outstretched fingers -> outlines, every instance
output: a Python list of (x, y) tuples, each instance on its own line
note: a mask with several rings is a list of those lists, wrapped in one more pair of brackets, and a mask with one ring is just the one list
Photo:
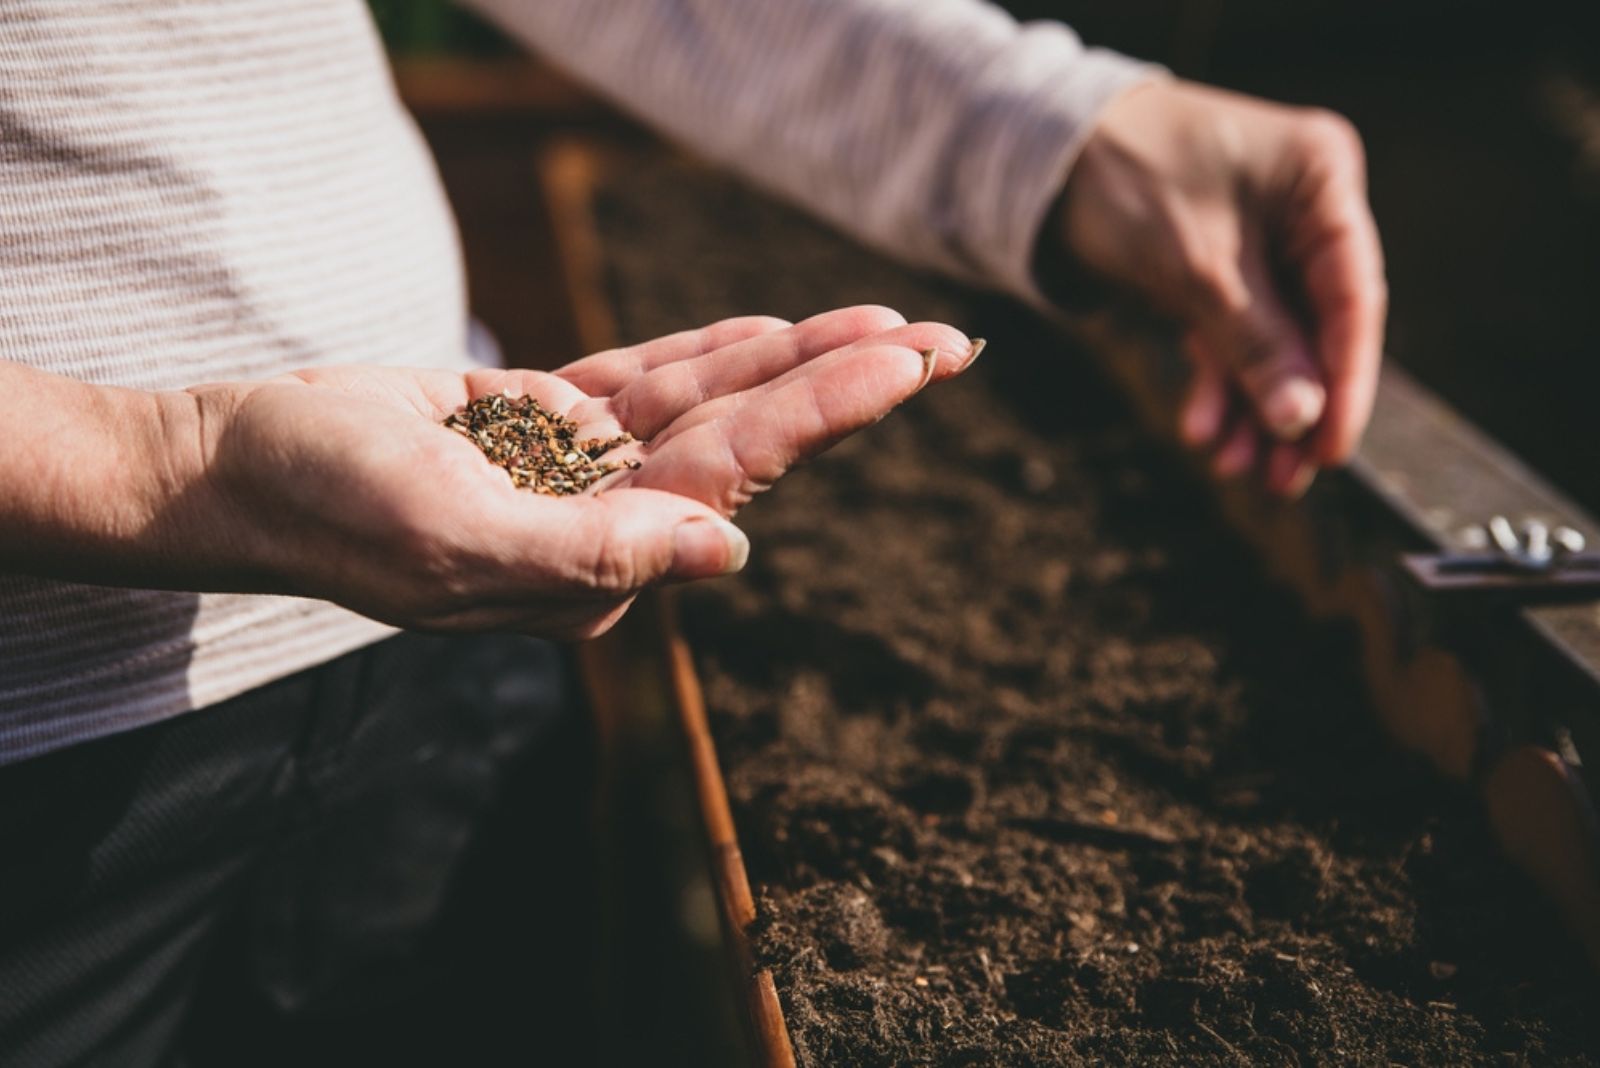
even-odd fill
[(905, 325), (877, 333), (798, 365), (774, 379), (744, 391), (727, 395), (689, 410), (653, 437), (654, 443), (660, 446), (704, 423), (722, 420), (741, 410), (763, 411), (772, 396), (799, 381), (829, 374), (834, 365), (853, 363), (862, 350), (887, 346), (908, 349), (921, 354), (923, 368), (922, 385), (949, 377), (963, 369), (975, 357), (974, 342), (959, 330), (944, 324), (924, 322)]
[(826, 312), (784, 329), (764, 333), (689, 358), (662, 364), (621, 387), (609, 400), (609, 412), (635, 436), (648, 440), (686, 413), (722, 397), (759, 387), (821, 356), (905, 323), (900, 313), (880, 306), (861, 306)]
[(635, 345), (600, 352), (571, 363), (555, 373), (590, 396), (611, 396), (624, 387), (659, 367), (686, 359), (691, 359), (750, 338), (786, 329), (790, 324), (784, 320), (767, 316), (748, 316), (723, 320), (702, 328), (684, 331)]
[(728, 516), (798, 463), (821, 452), (844, 437), (875, 422), (931, 381), (946, 378), (969, 366), (976, 347), (957, 330), (938, 324), (920, 324), (890, 332), (881, 340), (854, 345), (799, 367), (768, 387), (722, 399), (714, 415), (673, 430), (653, 451), (648, 463), (630, 478), (630, 485), (666, 490), (705, 503)]

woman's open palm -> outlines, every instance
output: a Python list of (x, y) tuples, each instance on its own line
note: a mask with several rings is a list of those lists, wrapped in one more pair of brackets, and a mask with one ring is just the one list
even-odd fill
[[(931, 323), (909, 325), (887, 308), (861, 307), (826, 313), (793, 326), (767, 317), (738, 319), (585, 358), (554, 372), (487, 369), (466, 373), (367, 366), (319, 368), (265, 383), (195, 390), (215, 434), (208, 450), (208, 480), (234, 502), (254, 502), (273, 588), (332, 599), (376, 618), (406, 626), (445, 629), (518, 629), (552, 636), (587, 637), (607, 630), (646, 584), (714, 576), (742, 567), (748, 543), (726, 519), (797, 463), (877, 420), (929, 382), (954, 375), (971, 361), (972, 343), (952, 327)], [(520, 491), (465, 438), (440, 423), (474, 398), (499, 392), (529, 396), (578, 423), (580, 437), (610, 438), (626, 431), (639, 440), (606, 457), (641, 460), (639, 468), (613, 473), (580, 496), (553, 497)]]

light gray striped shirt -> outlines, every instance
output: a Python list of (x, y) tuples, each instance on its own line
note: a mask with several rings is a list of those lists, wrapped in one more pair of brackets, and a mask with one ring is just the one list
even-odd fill
[[(397, 100), (364, 3), (355, 0), (0, 0), (0, 358), (96, 382), (154, 389), (269, 375), (306, 365), (358, 362), (451, 367), (468, 365), (462, 276), (453, 228), (430, 159)], [(1098, 108), (1148, 70), (1119, 57), (1086, 50), (1061, 26), (1024, 26), (974, 0), (477, 0), (473, 5), (662, 129), (900, 256), (1029, 294), (1028, 260), (1036, 230)], [(291, 598), (109, 589), (0, 574), (0, 764), (196, 709), (329, 659), (388, 634), (390, 629), (328, 604)]]

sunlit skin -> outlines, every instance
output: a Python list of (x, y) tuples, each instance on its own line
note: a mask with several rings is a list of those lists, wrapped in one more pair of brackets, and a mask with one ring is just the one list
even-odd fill
[[(102, 389), (13, 367), (7, 372), (28, 378), (0, 395), (0, 406), (27, 407), (45, 429), (0, 492), (13, 523), (0, 533), (0, 562), (9, 569), (95, 581), (185, 589), (291, 593), (331, 600), (388, 623), (429, 630), (507, 629), (554, 637), (589, 637), (607, 630), (646, 584), (715, 576), (742, 567), (749, 545), (726, 519), (796, 464), (884, 415), (929, 383), (950, 377), (968, 365), (974, 346), (959, 330), (938, 323), (909, 324), (889, 309), (866, 307), (829, 312), (793, 326), (771, 318), (744, 318), (589, 357), (555, 371), (481, 370), (466, 373), (367, 366), (326, 367), (254, 383), (224, 383), (165, 395)], [(578, 421), (585, 436), (610, 437), (627, 430), (642, 441), (616, 454), (643, 460), (639, 470), (616, 472), (580, 496), (554, 498), (523, 491), (442, 419), (474, 397), (503, 390), (531, 396)], [(50, 420), (65, 414), (64, 430), (51, 434)]]
[(1272, 492), (1293, 495), (1303, 491), (1319, 467), (1343, 463), (1352, 454), (1371, 414), (1381, 354), (1387, 298), (1381, 247), (1367, 200), (1364, 153), (1351, 124), (1330, 112), (1284, 106), (1184, 82), (1158, 82), (1132, 90), (1108, 106), (1081, 152), (1046, 238), (1059, 239), (1077, 261), (1175, 320), (1194, 373), (1179, 432), (1192, 447), (1210, 451), (1213, 471), (1226, 478), (1255, 470)]

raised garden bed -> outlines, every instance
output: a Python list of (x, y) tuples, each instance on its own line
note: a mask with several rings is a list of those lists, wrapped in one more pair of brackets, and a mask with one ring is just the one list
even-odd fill
[(995, 344), (983, 365), (850, 442), (744, 513), (756, 550), (745, 576), (692, 592), (684, 605), (758, 908), (752, 945), (774, 977), (802, 1065), (1116, 1063), (1590, 1063), (1599, 1044), (1588, 1008), (1600, 989), (1531, 889), (1493, 854), (1474, 800), (1383, 740), (1356, 681), (1350, 633), (1309, 623), (1222, 527), (1191, 483), (1137, 433), (1123, 405), (1078, 355), (1010, 309), (936, 291), (728, 183), (673, 164), (654, 162), (607, 171), (595, 192), (601, 259), (621, 334), (636, 339), (751, 310), (794, 316), (865, 299), (959, 322)]

